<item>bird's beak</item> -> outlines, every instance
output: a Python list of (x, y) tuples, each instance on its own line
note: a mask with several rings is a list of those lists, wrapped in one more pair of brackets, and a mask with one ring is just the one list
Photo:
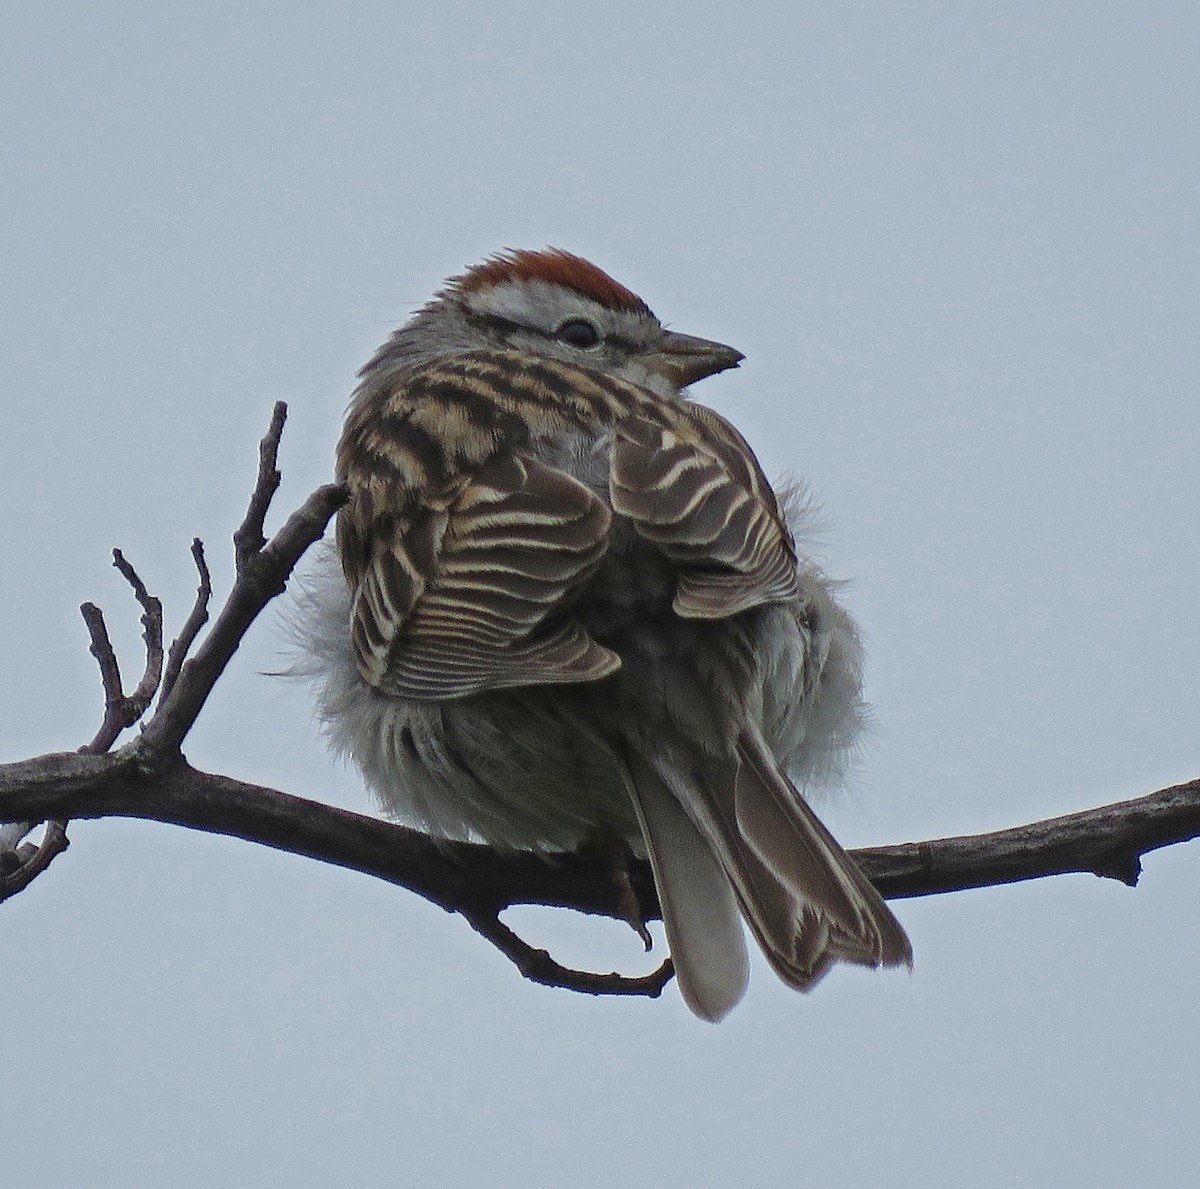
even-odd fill
[(678, 387), (682, 388), (703, 378), (737, 366), (744, 357), (742, 353), (726, 345), (697, 337), (669, 331), (663, 334), (659, 351), (645, 357), (644, 363), (653, 371), (665, 377)]

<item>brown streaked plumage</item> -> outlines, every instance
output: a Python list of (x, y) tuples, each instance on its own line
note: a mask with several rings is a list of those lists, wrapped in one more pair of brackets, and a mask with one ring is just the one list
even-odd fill
[(363, 371), (338, 448), (338, 472), (352, 490), (336, 533), (343, 585), (327, 590), (312, 632), (321, 670), (323, 714), (338, 745), (355, 757), (387, 808), (435, 833), (547, 851), (621, 837), (651, 858), (681, 992), (697, 1015), (717, 1020), (742, 996), (748, 971), (739, 917), (746, 921), (778, 975), (806, 990), (836, 961), (893, 966), (911, 961), (907, 937), (878, 894), (809, 808), (785, 768), (806, 780), (844, 756), (862, 713), (857, 635), (818, 569), (797, 555), (785, 516), (748, 443), (721, 415), (684, 398), (683, 385), (737, 364), (740, 354), (720, 344), (665, 331), (642, 300), (581, 258), (554, 249), (505, 253), (462, 273), (387, 342)]

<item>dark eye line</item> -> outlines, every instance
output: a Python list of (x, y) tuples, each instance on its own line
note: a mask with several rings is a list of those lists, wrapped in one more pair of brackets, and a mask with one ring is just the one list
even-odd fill
[[(504, 334), (517, 332), (536, 333), (531, 327), (496, 314), (464, 311), (469, 321), (482, 327)], [(601, 343), (631, 352), (639, 352), (646, 349), (644, 345), (620, 334), (612, 333), (602, 336), (597, 332), (597, 346)], [(554, 332), (552, 337), (557, 337), (561, 326)], [(587, 321), (584, 319), (572, 319), (571, 321)]]
[(467, 313), (468, 320), (480, 326), (502, 333), (511, 333), (521, 331), (529, 331), (530, 328), (520, 323), (497, 314)]

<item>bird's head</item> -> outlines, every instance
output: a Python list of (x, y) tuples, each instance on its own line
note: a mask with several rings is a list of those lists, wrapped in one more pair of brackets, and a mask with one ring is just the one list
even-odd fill
[(488, 348), (509, 348), (550, 357), (599, 370), (667, 396), (677, 396), (685, 386), (739, 364), (743, 354), (723, 344), (667, 330), (642, 299), (587, 260), (559, 249), (504, 251), (450, 279), (444, 288), (387, 342), (363, 371), (364, 376), (466, 351)]

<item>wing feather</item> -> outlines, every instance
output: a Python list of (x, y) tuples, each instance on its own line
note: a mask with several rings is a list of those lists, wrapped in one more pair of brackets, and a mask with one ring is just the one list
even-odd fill
[(361, 575), (354, 604), (352, 633), (362, 676), (382, 694), (424, 700), (441, 700), (508, 686), (597, 680), (615, 671), (621, 663), (614, 653), (595, 642), (569, 614), (569, 600), (599, 564), (605, 550), (611, 515), (603, 501), (584, 485), (557, 469), (515, 454), (492, 458), (454, 486), (448, 498), (428, 500), (408, 518), (396, 518), (390, 532), (375, 531), (373, 559)]
[(677, 615), (692, 619), (723, 618), (765, 603), (788, 601), (799, 593), (794, 550), (774, 494), (747, 443), (730, 424), (713, 411), (695, 404), (679, 406), (673, 417), (659, 421), (640, 415), (629, 416), (617, 424), (611, 459), (611, 496), (614, 510), (631, 520), (639, 533), (679, 565), (674, 606)]

